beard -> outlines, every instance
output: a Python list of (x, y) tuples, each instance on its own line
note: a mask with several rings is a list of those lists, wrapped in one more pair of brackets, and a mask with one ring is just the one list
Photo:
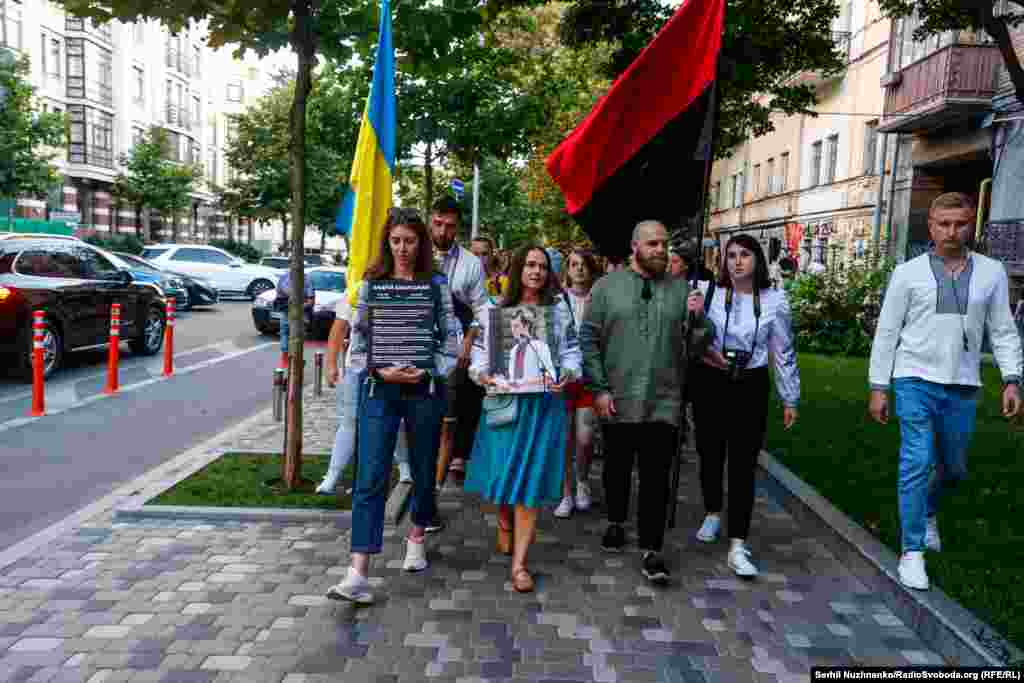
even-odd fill
[(654, 278), (662, 278), (665, 274), (668, 261), (666, 257), (658, 256), (645, 256), (638, 250), (634, 256), (639, 267)]
[(446, 254), (450, 251), (455, 241), (454, 237), (450, 239), (445, 236), (432, 236), (432, 241), (435, 248), (441, 253)]

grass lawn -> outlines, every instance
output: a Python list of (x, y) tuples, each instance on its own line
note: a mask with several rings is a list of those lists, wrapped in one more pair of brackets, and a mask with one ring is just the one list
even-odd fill
[(330, 455), (303, 455), (302, 477), (311, 483), (291, 493), (284, 493), (265, 483), (281, 476), (281, 455), (238, 453), (227, 453), (154, 499), (148, 504), (225, 507), (312, 508), (334, 510), (347, 510), (351, 508), (351, 497), (343, 492), (351, 487), (352, 473), (351, 465), (344, 472), (337, 489), (341, 494), (335, 496), (317, 495), (314, 489), (322, 480), (329, 464)]
[[(977, 427), (968, 458), (969, 477), (960, 488), (945, 499), (939, 517), (943, 551), (927, 555), (927, 568), (932, 581), (1020, 647), (1024, 647), (1024, 497), (1024, 429), (1019, 422), (1011, 425), (1001, 414), (1001, 384), (998, 370), (983, 364), (984, 395), (979, 405)], [(896, 491), (900, 424), (893, 418), (886, 427), (873, 422), (868, 414), (867, 359), (826, 357), (801, 353), (802, 392), (799, 424), (788, 434), (782, 427), (782, 407), (776, 397), (769, 420), (768, 451), (898, 554), (900, 533)]]

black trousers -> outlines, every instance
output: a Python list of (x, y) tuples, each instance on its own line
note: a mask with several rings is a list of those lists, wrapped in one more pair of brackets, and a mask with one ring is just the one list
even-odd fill
[(764, 367), (743, 371), (737, 380), (731, 380), (727, 372), (702, 364), (693, 375), (693, 405), (696, 428), (696, 442), (699, 455), (701, 487), (706, 513), (720, 513), (723, 506), (723, 480), (725, 460), (728, 456), (729, 504), (727, 530), (729, 538), (746, 539), (749, 534), (754, 500), (757, 459), (763, 444), (766, 431), (770, 387), (768, 368)]
[(617, 423), (603, 425), (605, 448), (603, 475), (608, 521), (614, 524), (624, 524), (628, 512), (634, 461), (638, 460), (639, 474), (639, 499), (637, 507), (639, 545), (641, 549), (661, 551), (664, 539), (672, 457), (676, 457), (678, 429), (670, 424), (661, 422)]
[(453, 417), (457, 419), (453, 445), (452, 459), (469, 459), (473, 448), (477, 429), (482, 410), (482, 402), (485, 395), (485, 390), (477, 385), (469, 378), (468, 371), (456, 368), (450, 375), (449, 382), (448, 417)]

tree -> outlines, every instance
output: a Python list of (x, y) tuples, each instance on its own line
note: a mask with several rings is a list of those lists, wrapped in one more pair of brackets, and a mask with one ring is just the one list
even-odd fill
[[(827, 75), (838, 73), (845, 67), (845, 56), (834, 39), (831, 23), (839, 15), (839, 4), (833, 0), (728, 0), (718, 80), (721, 108), (715, 156), (722, 158), (750, 136), (762, 136), (773, 131), (772, 115), (776, 113), (812, 115), (818, 97), (813, 86), (793, 84), (793, 76), (808, 71), (819, 71)], [(655, 0), (577, 0), (568, 9), (560, 25), (561, 41), (568, 46), (611, 44), (614, 49), (605, 71), (607, 77), (615, 78), (627, 68), (671, 16), (675, 8)], [(885, 2), (909, 2), (913, 0), (881, 0)], [(923, 4), (931, 0), (917, 0)]]
[(177, 227), (179, 214), (190, 205), (190, 197), (201, 174), (197, 166), (179, 164), (169, 159), (168, 136), (165, 130), (157, 126), (152, 126), (145, 133), (128, 154), (122, 155), (120, 161), (124, 168), (115, 179), (114, 194), (122, 201), (134, 207), (137, 216), (143, 216), (142, 227), (137, 227), (137, 234), (148, 241), (151, 237), (151, 212), (156, 211), (172, 221), (172, 241), (177, 240)]
[(64, 116), (60, 114), (39, 112), (34, 104), (35, 88), (27, 81), (30, 68), (27, 57), (17, 58), (12, 52), (0, 47), (0, 131), (4, 131), (0, 138), (0, 197), (30, 196), (36, 198), (44, 198), (53, 186), (59, 182), (59, 176), (53, 163), (58, 153), (55, 148), (63, 147), (66, 141)]
[(1024, 68), (1013, 44), (1010, 31), (1019, 28), (1024, 21), (1024, 4), (1018, 0), (1013, 0), (1005, 4), (999, 0), (897, 0), (880, 0), (879, 5), (883, 12), (894, 18), (916, 15), (922, 20), (913, 33), (913, 38), (919, 42), (930, 36), (953, 30), (985, 31), (992, 37), (999, 49), (1019, 103), (1024, 104)]

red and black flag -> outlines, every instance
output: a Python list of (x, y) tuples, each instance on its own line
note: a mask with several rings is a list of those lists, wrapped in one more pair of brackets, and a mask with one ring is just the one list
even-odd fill
[(724, 21), (724, 0), (687, 0), (582, 122), (547, 159), (547, 169), (564, 194), (568, 211), (587, 233), (601, 253), (608, 256), (629, 254), (632, 229), (641, 220), (658, 219), (672, 231), (701, 215), (715, 109), (715, 79)]

